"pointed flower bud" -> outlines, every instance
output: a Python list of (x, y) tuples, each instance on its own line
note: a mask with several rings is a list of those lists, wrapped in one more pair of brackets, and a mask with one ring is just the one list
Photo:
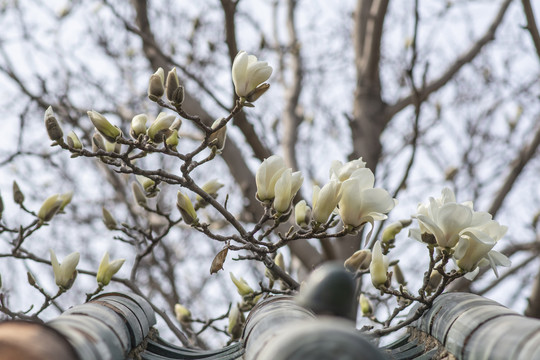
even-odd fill
[(363, 294), (361, 294), (359, 300), (361, 312), (363, 316), (369, 316), (373, 315), (373, 307), (370, 300)]
[(164, 82), (164, 71), (161, 67), (149, 78), (148, 95), (149, 99), (155, 102), (159, 100), (163, 95), (165, 91)]
[(262, 84), (256, 88), (247, 96), (246, 95), (246, 100), (251, 103), (255, 101), (261, 96), (270, 88), (270, 84), (266, 83)]
[(382, 235), (382, 239), (381, 239), (383, 243), (388, 243), (394, 240), (395, 240), (395, 236), (403, 229), (403, 225), (399, 220), (398, 222), (394, 222), (388, 226), (384, 229)]
[(191, 322), (191, 312), (187, 308), (182, 305), (177, 303), (174, 307), (175, 316), (178, 321), (182, 324), (186, 324), (190, 322)]
[(179, 142), (178, 130), (174, 129), (176, 130), (172, 130), (170, 135), (166, 138), (165, 143), (168, 149), (176, 150), (177, 146), (178, 146)]
[(385, 284), (387, 280), (387, 273), (389, 261), (386, 255), (383, 255), (380, 241), (377, 241), (374, 245), (372, 253), (372, 260), (370, 266), (370, 272), (373, 285), (377, 288)]
[(117, 223), (112, 214), (104, 207), (102, 207), (102, 219), (107, 229), (111, 230), (115, 230), (117, 227)]
[(245, 296), (253, 293), (254, 291), (243, 278), (236, 278), (232, 272), (230, 272), (230, 277), (236, 287), (238, 292), (241, 296)]
[(295, 221), (297, 225), (303, 228), (308, 228), (309, 225), (311, 220), (311, 209), (307, 205), (305, 200), (300, 200), (295, 206)]
[(274, 199), (275, 195), (275, 187), (276, 183), (286, 169), (284, 160), (280, 157), (276, 155), (273, 155), (264, 160), (257, 170), (256, 174), (257, 196), (258, 200), (263, 202)]
[(145, 114), (138, 114), (133, 117), (131, 123), (130, 135), (135, 139), (138, 139), (139, 136), (146, 133), (147, 129), (146, 130), (146, 125), (148, 118), (149, 117)]
[(66, 256), (61, 264), (59, 263), (55, 254), (51, 248), (50, 253), (50, 258), (54, 273), (55, 279), (56, 284), (61, 288), (65, 289), (69, 289), (72, 285), (77, 275), (76, 267), (79, 261), (80, 255), (78, 252), (71, 253), (70, 255)]
[(16, 181), (13, 181), (13, 187), (12, 185), (13, 191), (13, 199), (16, 204), (22, 205), (24, 201), (25, 198)]
[(357, 251), (346, 260), (344, 264), (345, 268), (352, 272), (360, 271), (369, 269), (371, 263), (372, 257), (371, 250), (367, 249), (363, 249)]
[(151, 179), (141, 175), (136, 175), (136, 177), (137, 181), (141, 184), (144, 190), (146, 198), (150, 198), (155, 197), (159, 191), (159, 187), (158, 189), (155, 181)]
[(313, 196), (312, 203), (313, 207), (312, 214), (313, 218), (317, 223), (324, 224), (328, 219), (336, 207), (341, 198), (341, 183), (332, 179), (331, 181), (324, 185), (322, 189), (315, 184), (313, 188)]
[(407, 281), (406, 281), (403, 273), (399, 265), (397, 264), (393, 266), (393, 271), (394, 277), (399, 285), (405, 286), (407, 285)]
[[(268, 80), (272, 73), (272, 67), (268, 66), (267, 62), (258, 61), (256, 57), (248, 54), (244, 51), (240, 51), (236, 56), (233, 62), (232, 69), (232, 77), (236, 93), (240, 97), (247, 98), (255, 94), (258, 87), (262, 86), (264, 82)], [(258, 97), (257, 95), (252, 101), (256, 100)]]
[[(224, 147), (226, 140), (227, 126), (225, 125), (218, 130), (210, 134), (210, 135), (208, 139), (209, 145), (210, 147), (214, 147), (219, 151), (221, 151)], [(213, 124), (212, 125), (212, 129), (216, 129), (224, 118), (220, 118), (216, 120), (215, 120)]]
[(64, 208), (71, 202), (73, 195), (73, 191), (70, 191), (59, 195), (60, 200), (62, 201), (61, 205), (59, 209), (59, 212), (63, 212)]
[(162, 143), (170, 131), (170, 127), (176, 119), (175, 115), (164, 113), (166, 112), (161, 112), (148, 129), (147, 134), (151, 140), (155, 143)]
[(111, 262), (109, 260), (109, 255), (106, 251), (100, 263), (97, 274), (96, 279), (99, 285), (105, 286), (109, 284), (114, 274), (116, 274), (122, 266), (126, 259), (117, 259)]
[(112, 143), (116, 142), (116, 141), (122, 134), (121, 130), (116, 126), (112, 125), (105, 117), (96, 111), (92, 110), (87, 112), (90, 119), (100, 134), (108, 141)]
[(192, 203), (188, 196), (180, 191), (178, 191), (177, 196), (177, 206), (185, 223), (189, 225), (196, 223), (198, 220), (197, 215), (195, 211)]
[(202, 189), (211, 196), (215, 197), (220, 189), (225, 185), (221, 183), (216, 179), (213, 179), (209, 181), (202, 185)]
[(47, 222), (51, 220), (56, 213), (60, 210), (64, 200), (58, 193), (47, 198), (43, 203), (37, 215), (38, 219), (42, 222)]
[(275, 264), (281, 268), (281, 269), (285, 270), (285, 265), (282, 253), (280, 252), (278, 252), (274, 260)]
[(145, 195), (140, 186), (135, 182), (133, 182), (132, 185), (132, 190), (134, 197), (135, 200), (138, 205), (143, 206), (143, 207), (147, 205), (147, 200)]
[(53, 141), (62, 141), (63, 137), (63, 132), (58, 122), (55, 117), (53, 110), (50, 105), (45, 112), (44, 119), (45, 125), (49, 138)]
[(300, 172), (292, 173), (292, 169), (288, 168), (282, 174), (276, 183), (275, 188), (275, 198), (273, 204), (274, 209), (279, 213), (287, 213), (290, 207), (292, 201), (294, 197), (300, 188), (303, 181), (303, 177)]
[(170, 102), (174, 104), (176, 103), (175, 98), (175, 91), (180, 87), (180, 83), (177, 74), (176, 67), (173, 68), (173, 69), (168, 72), (166, 80), (166, 92), (167, 98)]
[(82, 144), (80, 140), (73, 130), (67, 135), (67, 143), (69, 147), (74, 149), (79, 150), (83, 148)]
[(229, 314), (229, 322), (227, 330), (233, 340), (240, 338), (242, 332), (242, 328), (245, 321), (245, 318), (243, 314), (239, 309), (238, 305), (234, 305)]
[(93, 135), (92, 140), (92, 148), (93, 152), (97, 152), (99, 150), (108, 151), (107, 148), (105, 141), (105, 140), (101, 134), (99, 132), (95, 132)]

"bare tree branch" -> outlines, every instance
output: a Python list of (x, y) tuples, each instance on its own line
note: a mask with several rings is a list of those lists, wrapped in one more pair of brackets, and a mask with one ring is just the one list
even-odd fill
[[(240, 150), (230, 138), (223, 150), (222, 156), (239, 186), (247, 202), (246, 210), (248, 214), (254, 214), (253, 219), (260, 217), (263, 211), (261, 206), (255, 199), (256, 187), (254, 175), (248, 167)], [(143, 50), (153, 69), (170, 67), (169, 63), (156, 48), (156, 43), (150, 25), (146, 0), (133, 0), (132, 2), (136, 12), (136, 22), (142, 34), (141, 39), (143, 43)], [(198, 114), (207, 125), (211, 125), (214, 119), (189, 92), (186, 92), (183, 106), (187, 112), (194, 114)]]
[[(426, 100), (432, 93), (440, 89), (452, 79), (463, 66), (471, 62), (478, 55), (485, 45), (495, 39), (495, 34), (504, 17), (509, 6), (512, 0), (505, 0), (502, 4), (498, 12), (487, 31), (485, 32), (483, 36), (474, 43), (469, 50), (456, 59), (441, 76), (428, 84), (421, 89), (419, 91), (422, 101)], [(387, 112), (388, 112), (387, 116), (390, 118), (408, 106), (414, 103), (415, 99), (415, 94), (410, 94), (399, 100), (394, 104), (388, 107)]]
[(289, 65), (292, 75), (290, 83), (285, 86), (285, 106), (282, 115), (281, 123), (282, 125), (282, 146), (284, 158), (287, 165), (295, 170), (298, 170), (295, 147), (297, 141), (298, 129), (302, 119), (298, 112), (299, 100), (302, 88), (303, 71), (300, 50), (300, 45), (298, 41), (295, 25), (295, 11), (298, 0), (287, 0), (287, 27), (289, 39), (290, 58)]

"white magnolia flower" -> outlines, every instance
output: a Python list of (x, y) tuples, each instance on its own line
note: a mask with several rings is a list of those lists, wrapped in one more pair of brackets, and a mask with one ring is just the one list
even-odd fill
[(377, 220), (383, 220), (387, 218), (386, 214), (397, 204), (397, 200), (392, 198), (388, 192), (381, 188), (373, 188), (374, 184), (374, 176), (370, 169), (366, 168), (355, 170), (349, 179), (343, 182), (341, 190), (342, 194), (339, 204), (339, 213), (344, 224), (356, 227), (368, 222), (372, 223)]
[(53, 250), (51, 248), (50, 253), (50, 258), (53, 269), (56, 284), (60, 287), (65, 289), (69, 289), (73, 283), (77, 275), (76, 267), (78, 264), (81, 255), (77, 252), (72, 253), (65, 257), (62, 263), (59, 263), (57, 258)]
[(322, 189), (315, 185), (313, 186), (312, 211), (312, 217), (314, 221), (322, 224), (326, 222), (331, 214), (335, 209), (341, 198), (341, 183), (335, 180), (332, 180), (325, 185), (324, 185)]
[(240, 51), (236, 56), (233, 62), (232, 69), (232, 77), (236, 93), (240, 97), (247, 97), (266, 81), (268, 80), (272, 73), (272, 68), (266, 62), (258, 61), (256, 57), (248, 54), (244, 51)]
[(275, 198), (275, 187), (276, 183), (286, 169), (285, 163), (283, 159), (277, 155), (273, 155), (264, 160), (257, 170), (256, 174), (257, 196), (260, 201), (271, 200)]
[(330, 171), (330, 179), (337, 180), (342, 182), (350, 178), (353, 173), (357, 170), (365, 167), (366, 163), (360, 157), (359, 159), (350, 161), (344, 164), (341, 161), (337, 160), (332, 161)]
[(371, 262), (369, 268), (372, 282), (375, 287), (378, 287), (386, 283), (387, 279), (387, 274), (389, 263), (388, 257), (385, 255), (383, 255), (381, 245), (379, 240), (374, 245), (372, 253), (372, 257)]
[(274, 191), (275, 197), (273, 204), (274, 209), (279, 213), (286, 213), (289, 208), (292, 201), (294, 197), (300, 188), (303, 181), (303, 177), (300, 172), (291, 173), (293, 171), (289, 168), (282, 173), (280, 177), (276, 182)]
[(463, 270), (474, 273), (469, 277), (475, 277), (478, 267), (488, 263), (498, 277), (496, 265), (509, 266), (510, 262), (508, 258), (502, 254), (492, 249), (500, 238), (507, 232), (507, 226), (502, 226), (493, 220), (489, 220), (477, 226), (465, 229), (462, 234), (454, 252), (454, 258), (458, 267)]

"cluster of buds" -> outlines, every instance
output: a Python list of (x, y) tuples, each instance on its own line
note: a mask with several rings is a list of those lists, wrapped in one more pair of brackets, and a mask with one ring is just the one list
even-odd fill
[(181, 106), (184, 100), (184, 89), (179, 80), (176, 69), (174, 68), (168, 72), (166, 80), (163, 68), (160, 67), (149, 79), (148, 94), (149, 99), (155, 102), (159, 101), (165, 93), (172, 106), (173, 105), (178, 107)]

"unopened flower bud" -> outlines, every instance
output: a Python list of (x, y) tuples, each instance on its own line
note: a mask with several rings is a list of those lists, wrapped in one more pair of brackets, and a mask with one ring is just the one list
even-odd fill
[(13, 199), (16, 204), (22, 205), (25, 199), (24, 195), (20, 189), (16, 181), (14, 181), (13, 184), (12, 189), (13, 187)]
[(27, 279), (28, 283), (32, 286), (35, 286), (36, 285), (36, 281), (33, 275), (29, 270), (27, 273)]
[(97, 274), (96, 279), (98, 284), (105, 286), (109, 284), (114, 274), (116, 274), (122, 266), (126, 259), (117, 259), (111, 262), (109, 260), (109, 255), (106, 251), (100, 263)]
[(229, 319), (228, 330), (227, 330), (233, 340), (240, 338), (242, 332), (242, 328), (245, 321), (244, 315), (240, 310), (236, 304), (232, 308), (229, 314)]
[(158, 189), (155, 181), (151, 179), (141, 175), (136, 175), (136, 177), (137, 181), (141, 184), (144, 190), (146, 198), (150, 198), (155, 197), (159, 191), (159, 187)]
[(176, 89), (175, 89), (172, 95), (172, 99), (170, 99), (172, 104), (178, 106), (182, 104), (185, 98), (185, 91), (183, 86), (181, 85)]
[(388, 259), (382, 252), (381, 245), (380, 241), (377, 241), (373, 247), (372, 256), (372, 260), (370, 266), (370, 272), (373, 285), (377, 288), (381, 286), (386, 284), (387, 279)]
[(79, 150), (83, 148), (82, 144), (80, 140), (73, 130), (67, 136), (67, 143), (69, 147), (74, 149)]
[(432, 270), (428, 283), (426, 287), (426, 291), (429, 295), (434, 291), (437, 289), (443, 278), (441, 274), (436, 270)]
[(71, 202), (73, 195), (73, 191), (69, 191), (71, 192), (64, 193), (59, 195), (60, 200), (62, 201), (61, 205), (59, 209), (59, 212), (62, 212), (67, 205)]
[(97, 152), (99, 150), (107, 151), (107, 147), (105, 141), (105, 140), (101, 134), (97, 132), (95, 132), (92, 138), (93, 152)]
[[(214, 147), (219, 151), (221, 151), (224, 147), (226, 139), (227, 127), (226, 125), (211, 134), (210, 135), (208, 141), (209, 141), (209, 145), (210, 147)], [(212, 125), (212, 129), (216, 129), (220, 124), (222, 120), (225, 120), (222, 118), (218, 118), (220, 119), (215, 120), (213, 124)]]
[(174, 115), (168, 114), (164, 112), (161, 112), (148, 129), (147, 134), (151, 140), (155, 143), (159, 143), (163, 142), (165, 138), (170, 132), (170, 127), (174, 122), (176, 117)]
[(195, 211), (192, 203), (188, 196), (180, 191), (178, 191), (177, 196), (177, 207), (179, 210), (183, 219), (186, 224), (190, 225), (198, 221), (197, 215)]
[(172, 103), (176, 103), (175, 101), (174, 94), (176, 90), (180, 87), (180, 83), (177, 74), (176, 67), (173, 68), (173, 69), (168, 72), (166, 80), (166, 91), (167, 99)]
[(252, 91), (246, 96), (246, 100), (249, 102), (254, 102), (268, 90), (271, 84), (265, 83), (259, 86)]
[(359, 300), (361, 312), (363, 316), (369, 316), (373, 315), (373, 307), (370, 300), (363, 294), (361, 294)]
[(55, 117), (54, 113), (50, 105), (45, 112), (44, 119), (45, 125), (49, 138), (53, 141), (62, 141), (63, 137), (63, 132), (58, 122)]
[(135, 200), (137, 204), (143, 207), (147, 205), (147, 200), (145, 195), (140, 186), (135, 182), (133, 182), (132, 185), (132, 190), (134, 197)]
[(148, 118), (146, 114), (138, 114), (133, 117), (131, 123), (130, 135), (135, 139), (138, 139), (139, 136), (146, 133), (147, 130), (146, 127), (147, 120)]
[(402, 223), (398, 221), (391, 224), (384, 229), (382, 235), (382, 242), (385, 243), (389, 243), (394, 241), (395, 240), (395, 236), (403, 229), (403, 225)]
[(174, 129), (176, 130), (172, 130), (170, 135), (166, 138), (165, 143), (168, 148), (174, 150), (176, 150), (177, 146), (178, 146), (179, 142), (178, 130)]
[(275, 264), (281, 268), (281, 269), (285, 270), (285, 265), (282, 253), (278, 252), (274, 260)]
[(161, 67), (149, 78), (148, 95), (149, 99), (156, 102), (162, 97), (165, 91), (164, 82), (164, 71)]
[(371, 250), (367, 249), (363, 249), (357, 251), (347, 259), (344, 263), (345, 268), (352, 272), (361, 271), (369, 269), (371, 263), (372, 255)]
[(190, 322), (191, 322), (191, 312), (187, 308), (180, 304), (175, 304), (174, 309), (176, 319), (182, 324), (186, 324)]
[[(213, 179), (203, 184), (201, 188), (209, 195), (213, 198), (217, 198), (218, 192), (224, 185), (221, 183), (216, 179)], [(196, 200), (199, 203), (203, 201), (203, 198), (199, 195), (197, 195)], [(200, 203), (199, 206), (201, 206)]]
[(243, 278), (236, 278), (232, 272), (230, 272), (230, 277), (236, 287), (239, 294), (244, 297), (245, 296), (253, 293), (254, 291)]
[(100, 134), (108, 141), (112, 143), (116, 142), (116, 141), (122, 134), (121, 130), (116, 126), (112, 125), (105, 117), (96, 111), (92, 110), (87, 112), (90, 119)]
[(176, 118), (170, 126), (169, 129), (171, 130), (175, 130), (179, 131), (179, 130), (181, 127), (182, 123), (182, 119), (180, 118)]
[(307, 228), (309, 226), (311, 219), (311, 210), (309, 206), (308, 207), (305, 200), (300, 200), (295, 206), (295, 221), (297, 225), (303, 228)]
[(406, 281), (403, 273), (401, 269), (398, 264), (395, 264), (393, 267), (393, 271), (394, 277), (399, 285), (405, 286), (407, 285), (407, 281)]
[(64, 200), (62, 199), (60, 195), (56, 194), (47, 198), (43, 203), (37, 215), (38, 219), (43, 222), (47, 222), (51, 220), (56, 213), (60, 210)]
[(102, 209), (102, 219), (107, 229), (111, 230), (115, 230), (117, 227), (117, 223), (116, 221), (110, 212), (104, 207)]
[(79, 261), (80, 255), (78, 252), (71, 253), (70, 255), (66, 256), (61, 264), (59, 263), (55, 254), (51, 248), (50, 253), (51, 264), (53, 268), (55, 279), (56, 284), (61, 288), (65, 289), (69, 289), (72, 285), (77, 275), (76, 267)]

